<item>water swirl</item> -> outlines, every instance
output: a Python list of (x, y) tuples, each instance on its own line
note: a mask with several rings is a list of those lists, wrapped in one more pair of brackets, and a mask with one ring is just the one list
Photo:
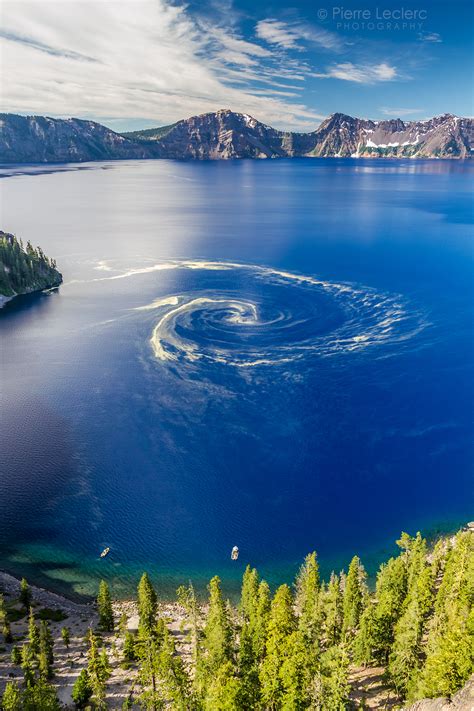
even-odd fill
[[(325, 357), (356, 352), (370, 348), (383, 347), (385, 355), (394, 346), (410, 341), (424, 326), (423, 319), (402, 297), (355, 285), (320, 280), (316, 278), (261, 266), (226, 262), (172, 261), (117, 275), (109, 278), (122, 278), (132, 274), (173, 269), (207, 271), (206, 279), (200, 278), (197, 287), (183, 293), (168, 295), (142, 307), (137, 310), (155, 310), (159, 313), (149, 341), (157, 361), (205, 361), (245, 368), (286, 363), (309, 356)], [(208, 284), (213, 277), (216, 284)]]

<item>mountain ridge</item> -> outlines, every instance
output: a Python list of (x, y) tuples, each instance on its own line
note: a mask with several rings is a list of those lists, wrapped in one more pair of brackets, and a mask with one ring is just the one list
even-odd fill
[(277, 130), (246, 114), (222, 109), (181, 120), (171, 125), (119, 134), (96, 122), (77, 118), (57, 119), (41, 116), (22, 116), (14, 114), (0, 114), (0, 161), (6, 163), (39, 162), (76, 162), (100, 160), (163, 158), (170, 159), (208, 159), (213, 160), (247, 158), (336, 157), (369, 158), (373, 157), (408, 158), (470, 158), (474, 150), (474, 119), (460, 117), (447, 113), (422, 121), (404, 121), (400, 118), (383, 120), (376, 120), (353, 117), (339, 112), (332, 114), (313, 131), (305, 133)]

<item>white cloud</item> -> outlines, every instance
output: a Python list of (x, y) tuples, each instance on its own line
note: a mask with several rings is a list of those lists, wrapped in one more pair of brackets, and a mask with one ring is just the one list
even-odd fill
[(341, 48), (341, 41), (337, 35), (321, 28), (303, 23), (286, 23), (276, 19), (268, 18), (258, 22), (255, 29), (257, 37), (264, 40), (271, 45), (275, 45), (281, 48), (302, 50), (303, 48), (301, 41), (305, 41), (309, 43), (318, 45), (324, 48), (337, 51)]
[(418, 35), (418, 39), (421, 41), (435, 43), (441, 43), (442, 39), (440, 34), (435, 32), (420, 32)]
[(389, 81), (395, 79), (398, 75), (396, 68), (384, 62), (373, 65), (357, 65), (350, 62), (342, 62), (344, 63), (334, 64), (328, 67), (325, 72), (317, 73), (311, 75), (318, 78), (331, 78), (358, 83), (367, 83), (367, 84), (384, 81)]
[(398, 108), (382, 107), (379, 109), (384, 115), (399, 118), (401, 118), (405, 116), (409, 116), (416, 113), (423, 113), (425, 109), (405, 108)]
[[(235, 33), (205, 27), (193, 18), (184, 6), (178, 6), (170, 0), (18, 0), (2, 0), (2, 34), (0, 38), (0, 58), (2, 62), (2, 78), (0, 92), (3, 111), (68, 116), (125, 119), (140, 119), (165, 124), (190, 115), (226, 107), (252, 114), (267, 123), (287, 128), (312, 129), (321, 116), (292, 95), (303, 75), (295, 62), (280, 56), (275, 59), (270, 48), (241, 39)], [(282, 90), (282, 94), (275, 93), (275, 86)]]

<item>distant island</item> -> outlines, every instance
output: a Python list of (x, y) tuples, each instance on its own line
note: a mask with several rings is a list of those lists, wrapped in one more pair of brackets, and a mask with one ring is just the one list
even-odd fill
[[(413, 537), (403, 532), (398, 543), (399, 553), (381, 565), (372, 591), (362, 561), (355, 555), (347, 569), (322, 582), (316, 552), (307, 555), (292, 586), (284, 583), (273, 592), (254, 567), (245, 567), (238, 607), (226, 600), (218, 576), (209, 581), (209, 598), (204, 605), (198, 600), (191, 583), (177, 590), (177, 603), (161, 602), (147, 573), (139, 581), (136, 600), (114, 601), (107, 581), (98, 581), (97, 606), (77, 604), (0, 572), (0, 625), (4, 643), (0, 650), (0, 705), (5, 711), (79, 709), (167, 709), (180, 711), (333, 711), (404, 708), (408, 711), (459, 711), (470, 708), (474, 691), (473, 636), (473, 608), (474, 522), (456, 534), (428, 545), (419, 533)], [(116, 578), (104, 560), (104, 577)]]
[(0, 231), (0, 308), (8, 301), (16, 296), (30, 293), (59, 286), (62, 282), (62, 275), (57, 269), (56, 261), (47, 257), (39, 246), (35, 248), (28, 241), (26, 246), (12, 234)]
[(445, 114), (423, 121), (404, 121), (400, 119), (377, 121), (352, 117), (341, 113), (332, 114), (315, 130), (308, 133), (285, 132), (266, 125), (248, 115), (225, 109), (188, 118), (166, 126), (120, 134), (96, 122), (74, 118), (58, 119), (41, 116), (22, 116), (14, 114), (0, 114), (0, 162), (9, 163), (39, 162), (44, 163), (131, 159), (211, 159), (320, 157), (343, 158), (442, 158), (461, 159), (470, 158), (474, 149), (474, 119)]

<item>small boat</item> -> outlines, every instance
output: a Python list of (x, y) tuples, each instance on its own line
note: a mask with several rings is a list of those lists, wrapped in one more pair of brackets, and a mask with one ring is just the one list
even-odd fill
[(100, 554), (101, 559), (102, 558), (105, 558), (108, 554), (110, 551), (110, 547), (106, 547)]
[(237, 560), (239, 555), (239, 550), (237, 546), (235, 546), (232, 548), (231, 555), (231, 559), (233, 560)]

